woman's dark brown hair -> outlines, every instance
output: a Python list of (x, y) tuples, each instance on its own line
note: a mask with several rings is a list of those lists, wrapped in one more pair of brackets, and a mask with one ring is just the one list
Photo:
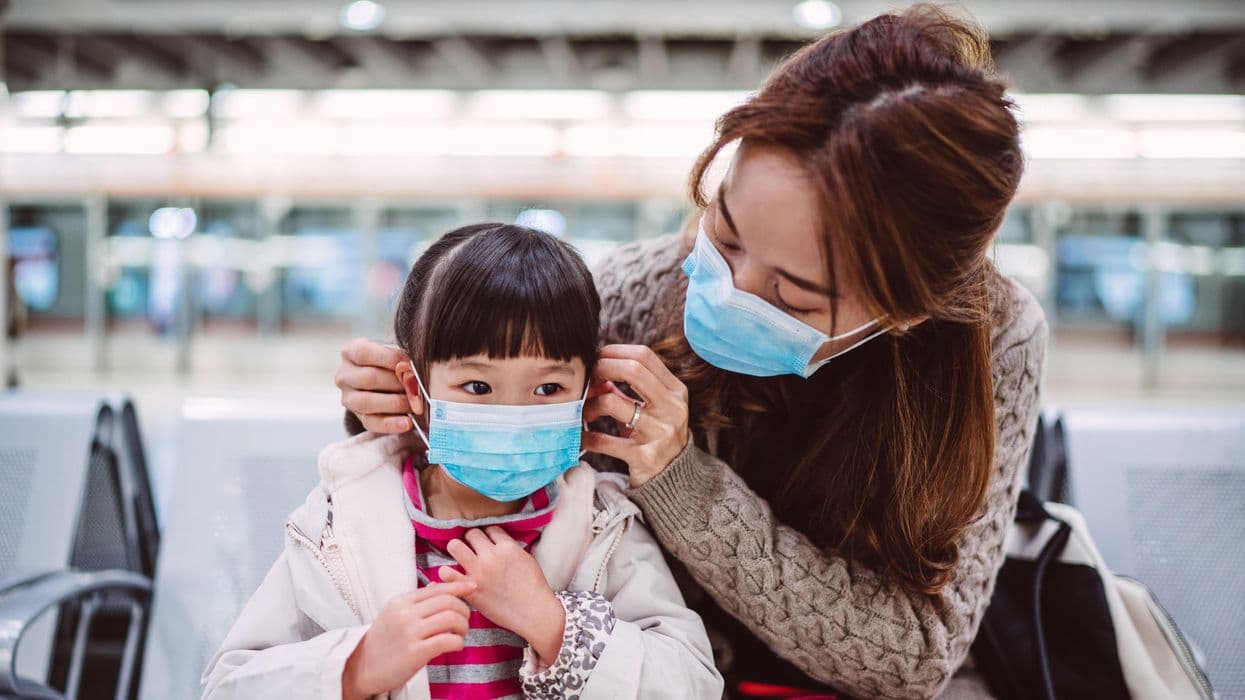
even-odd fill
[(395, 311), (394, 336), (421, 376), (426, 378), (429, 363), (482, 354), (498, 359), (530, 354), (558, 360), (582, 359), (590, 375), (597, 356), (600, 303), (593, 279), (579, 254), (567, 243), (548, 234), (520, 226), (496, 223), (486, 223), (461, 227), (443, 235), (422, 254), (409, 272)]
[(721, 149), (732, 143), (781, 149), (798, 162), (819, 192), (823, 246), (833, 290), (835, 259), (874, 311), (896, 323), (929, 317), (906, 333), (898, 329), (830, 362), (807, 381), (796, 377), (760, 379), (722, 372), (695, 357), (676, 322), (659, 349), (689, 388), (696, 431), (718, 430), (722, 451), (753, 488), (770, 501), (779, 517), (827, 549), (887, 571), (910, 590), (937, 595), (958, 561), (957, 540), (979, 514), (992, 471), (995, 435), (991, 365), (990, 280), (997, 276), (985, 254), (1017, 188), (1024, 166), (1012, 104), (992, 69), (987, 36), (976, 26), (928, 5), (919, 5), (822, 38), (787, 59), (752, 98), (719, 118), (715, 141), (701, 154), (690, 179), (696, 205), (709, 207), (703, 180)]

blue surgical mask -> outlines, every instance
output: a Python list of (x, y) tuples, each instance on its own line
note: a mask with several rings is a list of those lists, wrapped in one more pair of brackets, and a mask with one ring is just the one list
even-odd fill
[(842, 334), (831, 336), (795, 318), (758, 296), (736, 289), (729, 265), (707, 236), (702, 218), (693, 250), (681, 267), (689, 279), (684, 314), (684, 333), (690, 345), (699, 357), (722, 370), (753, 376), (764, 377), (791, 374), (807, 378), (829, 361), (888, 331), (883, 328), (865, 337), (853, 345), (815, 363), (811, 359), (826, 343), (853, 337), (878, 324), (881, 317)]
[(431, 399), (417, 374), (416, 378), (429, 411), (429, 428), (426, 436), (412, 416), (415, 429), (428, 447), (427, 460), (429, 464), (438, 464), (456, 481), (495, 501), (511, 501), (527, 496), (552, 482), (561, 474), (577, 464), (582, 453), (580, 449), (583, 407), (587, 389), (580, 400), (553, 404), (513, 405), (465, 403)]

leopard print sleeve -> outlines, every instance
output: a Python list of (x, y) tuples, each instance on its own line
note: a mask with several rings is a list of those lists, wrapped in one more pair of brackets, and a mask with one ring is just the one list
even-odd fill
[(552, 665), (544, 668), (530, 646), (525, 651), (525, 662), (520, 672), (524, 697), (535, 700), (560, 699), (573, 700), (579, 698), (605, 647), (606, 641), (615, 627), (616, 617), (611, 603), (598, 593), (586, 591), (562, 591), (555, 594), (565, 610), (566, 619), (562, 644), (557, 657)]

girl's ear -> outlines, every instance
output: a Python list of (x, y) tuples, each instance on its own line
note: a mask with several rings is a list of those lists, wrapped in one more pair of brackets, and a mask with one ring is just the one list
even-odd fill
[(403, 360), (396, 365), (395, 372), (404, 389), (407, 401), (413, 414), (422, 416), (424, 403), (420, 390), (418, 381), (409, 360)]

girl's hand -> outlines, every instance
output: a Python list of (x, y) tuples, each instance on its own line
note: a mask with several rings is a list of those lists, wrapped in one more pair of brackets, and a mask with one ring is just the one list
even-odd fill
[(565, 611), (547, 582), (537, 560), (500, 527), (490, 526), (484, 530), (470, 529), (462, 539), (453, 540), (447, 546), (447, 552), (464, 568), (465, 574), (443, 565), (438, 571), (442, 581), (449, 583), (471, 582), (475, 587), (475, 592), (466, 597), (467, 602), (491, 621), (523, 637), (546, 665), (552, 665), (560, 650), (565, 622)]
[(433, 584), (393, 598), (384, 606), (347, 661), (342, 674), (343, 700), (366, 698), (388, 692), (403, 685), (432, 659), (442, 654), (463, 649), (468, 628), (470, 610), (462, 600), (475, 589), (468, 580), (454, 583)]
[(395, 371), (399, 362), (408, 361), (406, 354), (394, 346), (384, 345), (365, 338), (357, 338), (346, 343), (341, 350), (342, 361), (335, 376), (335, 383), (341, 390), (341, 404), (358, 417), (366, 430), (377, 433), (400, 433), (413, 429), (408, 415), (410, 409), (404, 391)]
[[(649, 347), (637, 345), (608, 345), (601, 350), (592, 380), (593, 386), (583, 412), (584, 420), (589, 422), (601, 416), (610, 416), (620, 425), (622, 436), (613, 436), (597, 432), (585, 432), (582, 445), (585, 450), (615, 457), (628, 464), (631, 487), (638, 487), (662, 472), (685, 448), (689, 439), (688, 418), (688, 393), (686, 387), (664, 364)], [(638, 420), (632, 430), (626, 428), (635, 415), (636, 403), (615, 385), (623, 381), (643, 399)]]

